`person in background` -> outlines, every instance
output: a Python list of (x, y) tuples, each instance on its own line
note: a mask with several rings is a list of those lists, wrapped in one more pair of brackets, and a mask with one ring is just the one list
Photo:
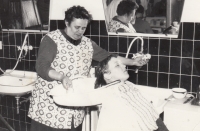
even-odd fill
[(146, 21), (144, 19), (144, 9), (142, 5), (139, 5), (139, 7), (136, 11), (135, 17), (136, 15), (135, 22), (133, 25), (133, 26), (135, 29), (137, 33), (152, 33), (153, 35), (153, 30), (151, 29), (150, 24)]
[[(96, 96), (97, 98), (101, 99), (102, 103), (102, 108), (101, 108), (97, 127), (97, 131), (169, 131), (159, 116), (159, 114), (154, 107), (142, 94), (137, 87), (137, 86), (126, 80), (130, 77), (124, 65), (116, 56), (110, 55), (105, 59), (99, 63), (99, 64), (96, 68), (96, 79), (95, 86), (96, 90), (99, 90)], [(103, 92), (104, 96), (102, 99), (98, 94), (99, 92)]]
[(161, 17), (165, 16), (166, 18), (167, 13), (166, 15), (167, 11), (166, 13), (167, 9), (167, 0), (161, 0), (156, 3), (155, 4), (153, 8), (153, 12), (152, 13), (154, 17), (156, 16), (160, 17), (161, 15)]
[(110, 22), (109, 21), (108, 27), (108, 31), (111, 32), (119, 32), (134, 33), (136, 32), (134, 28), (133, 27), (130, 22), (135, 16), (135, 12), (138, 7), (137, 3), (130, 0), (123, 0), (118, 4), (117, 8), (116, 13), (117, 11), (117, 16), (114, 16)]
[[(71, 89), (73, 87), (72, 82), (73, 78), (84, 77), (88, 77), (90, 69), (92, 60), (101, 61), (111, 54), (98, 46), (95, 42), (88, 38), (83, 35), (89, 23), (92, 19), (92, 17), (84, 7), (80, 6), (71, 6), (65, 13), (65, 17), (64, 21), (66, 26), (64, 29), (58, 29), (54, 31), (49, 32), (42, 38), (39, 49), (38, 56), (36, 62), (36, 71), (38, 75), (32, 94), (30, 101), (30, 105), (28, 115), (32, 119), (31, 126), (31, 131), (82, 131), (82, 122), (85, 115), (85, 107), (62, 107), (55, 104), (52, 98), (48, 93), (55, 87), (61, 85), (67, 90)], [(121, 60), (123, 64), (128, 65), (132, 65), (141, 66), (147, 63), (140, 58), (136, 59), (129, 59), (122, 57), (118, 56), (117, 58)]]
[[(116, 17), (117, 15), (117, 11), (116, 13), (117, 9), (118, 4), (123, 0), (111, 0), (111, 2), (110, 0), (108, 4), (107, 2), (106, 13), (106, 22), (109, 23), (115, 15)], [(136, 0), (132, 0), (130, 1), (136, 2)]]
[(136, 1), (138, 5), (142, 5), (144, 9), (144, 16), (146, 16), (147, 8), (148, 10), (148, 4), (152, 1), (150, 0), (136, 0)]

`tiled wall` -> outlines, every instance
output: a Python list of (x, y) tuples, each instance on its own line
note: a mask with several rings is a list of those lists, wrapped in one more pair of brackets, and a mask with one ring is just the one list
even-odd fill
[[(162, 88), (182, 87), (187, 89), (190, 92), (195, 92), (197, 87), (199, 86), (200, 59), (200, 23), (182, 23), (179, 37), (175, 39), (167, 38), (152, 38), (144, 37), (144, 53), (150, 53), (152, 57), (148, 64), (144, 66), (140, 69), (138, 74), (135, 74), (134, 71), (135, 67), (128, 67), (130, 76), (129, 80), (137, 84), (145, 85)], [(103, 48), (107, 50), (112, 53), (116, 53), (122, 56), (125, 56), (129, 45), (134, 37), (124, 36), (108, 36), (106, 31), (105, 22), (103, 21), (92, 21), (88, 27), (86, 31), (85, 35), (93, 40)], [(29, 131), (31, 119), (27, 117), (29, 102), (23, 103), (20, 108), (20, 113), (16, 115), (16, 102), (14, 97), (10, 96), (0, 96), (0, 113), (16, 131)], [(3, 70), (8, 69), (12, 69), (16, 63), (19, 53), (16, 46), (20, 46), (23, 42), (23, 39), (26, 33), (8, 32), (1, 32), (0, 36), (0, 40), (3, 41), (3, 48), (0, 52), (0, 66)], [(28, 54), (25, 58), (20, 61), (16, 69), (22, 70), (35, 71), (35, 62), (41, 38), (46, 34), (38, 33), (30, 33), (28, 39), (28, 44), (33, 46), (33, 50), (28, 52)], [(64, 27), (63, 21), (51, 21), (51, 30)], [(129, 57), (131, 57), (131, 54), (137, 52), (138, 47), (137, 43), (132, 46)], [(6, 128), (0, 121), (0, 130)], [(28, 97), (28, 95), (21, 97), (20, 101)]]

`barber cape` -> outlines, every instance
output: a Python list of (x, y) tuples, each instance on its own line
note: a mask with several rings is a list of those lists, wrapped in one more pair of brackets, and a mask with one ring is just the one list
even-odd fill
[[(128, 81), (110, 86), (106, 88), (102, 87), (104, 91), (101, 97), (102, 101), (102, 107), (100, 113), (97, 127), (97, 131), (152, 131), (157, 129), (156, 121), (159, 117), (159, 115), (155, 110), (150, 102), (143, 97), (139, 91), (135, 86), (134, 84)], [(99, 98), (101, 96), (95, 95)]]

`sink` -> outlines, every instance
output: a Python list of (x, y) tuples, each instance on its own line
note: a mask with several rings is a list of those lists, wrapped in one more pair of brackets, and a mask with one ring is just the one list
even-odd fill
[[(2, 75), (0, 75), (0, 94), (8, 95), (19, 96), (20, 96), (29, 92), (31, 92), (34, 86), (34, 84), (36, 80), (37, 76), (36, 72), (27, 71), (13, 70), (15, 71), (10, 70), (6, 70), (6, 72)], [(10, 73), (8, 72), (13, 71)]]
[(5, 76), (0, 76), (0, 85), (5, 86), (18, 87), (20, 87), (23, 86), (21, 87), (29, 85), (35, 82), (35, 80), (30, 78), (22, 77), (9, 76), (3, 75)]
[[(20, 104), (23, 102), (19, 102), (19, 100), (21, 96), (31, 92), (34, 86), (35, 81), (36, 81), (37, 76), (36, 72), (27, 71), (13, 70), (8, 70), (10, 69), (6, 70), (4, 74), (2, 75), (0, 75), (0, 95), (10, 95), (15, 97), (16, 99), (17, 114), (19, 114), (19, 110)], [(2, 116), (0, 113), (0, 119), (10, 130), (14, 131), (14, 130), (7, 122)], [(29, 97), (27, 100), (23, 100), (25, 101), (29, 100)]]
[[(73, 90), (71, 89), (70, 89), (67, 91), (62, 85), (62, 84), (59, 85), (54, 87), (50, 92), (49, 94), (53, 96), (54, 101), (59, 105), (66, 106), (90, 106), (98, 104), (95, 102), (93, 103), (90, 99), (90, 93), (88, 92), (92, 92), (94, 90), (94, 86), (96, 78), (77, 78), (79, 79), (74, 79), (72, 82), (73, 86)], [(102, 103), (97, 103), (100, 104)]]
[[(3, 95), (7, 95), (14, 96), (16, 99), (17, 110), (17, 114), (19, 114), (19, 105), (23, 102), (19, 102), (19, 100), (21, 96), (32, 92), (34, 85), (35, 82), (37, 78), (37, 74), (38, 73), (29, 71), (13, 70), (8, 70), (10, 69), (6, 70), (4, 74), (2, 75), (0, 75), (0, 94)], [(27, 101), (30, 99), (28, 98), (29, 99), (25, 100), (23, 101)]]
[[(67, 106), (88, 106), (101, 104), (101, 102), (98, 98), (102, 99), (101, 98), (107, 91), (107, 89), (101, 88), (93, 90), (90, 87), (90, 90), (86, 91), (86, 86), (82, 92), (70, 92), (70, 89), (68, 92), (60, 85), (51, 90), (50, 95), (52, 95), (55, 102), (60, 105)], [(149, 102), (151, 102), (159, 114), (163, 112), (165, 104), (167, 103), (169, 98), (171, 98), (172, 94), (172, 93), (171, 89), (159, 88), (147, 86), (139, 85), (135, 85), (135, 86)], [(85, 84), (92, 87), (92, 84), (94, 87), (94, 81), (92, 78), (90, 84)], [(75, 101), (71, 101), (72, 98)]]

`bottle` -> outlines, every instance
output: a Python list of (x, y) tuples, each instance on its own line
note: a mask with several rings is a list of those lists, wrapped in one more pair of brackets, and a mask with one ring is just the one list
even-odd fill
[(197, 97), (196, 100), (197, 98), (196, 104), (199, 105), (200, 105), (200, 84), (199, 87), (197, 89)]

